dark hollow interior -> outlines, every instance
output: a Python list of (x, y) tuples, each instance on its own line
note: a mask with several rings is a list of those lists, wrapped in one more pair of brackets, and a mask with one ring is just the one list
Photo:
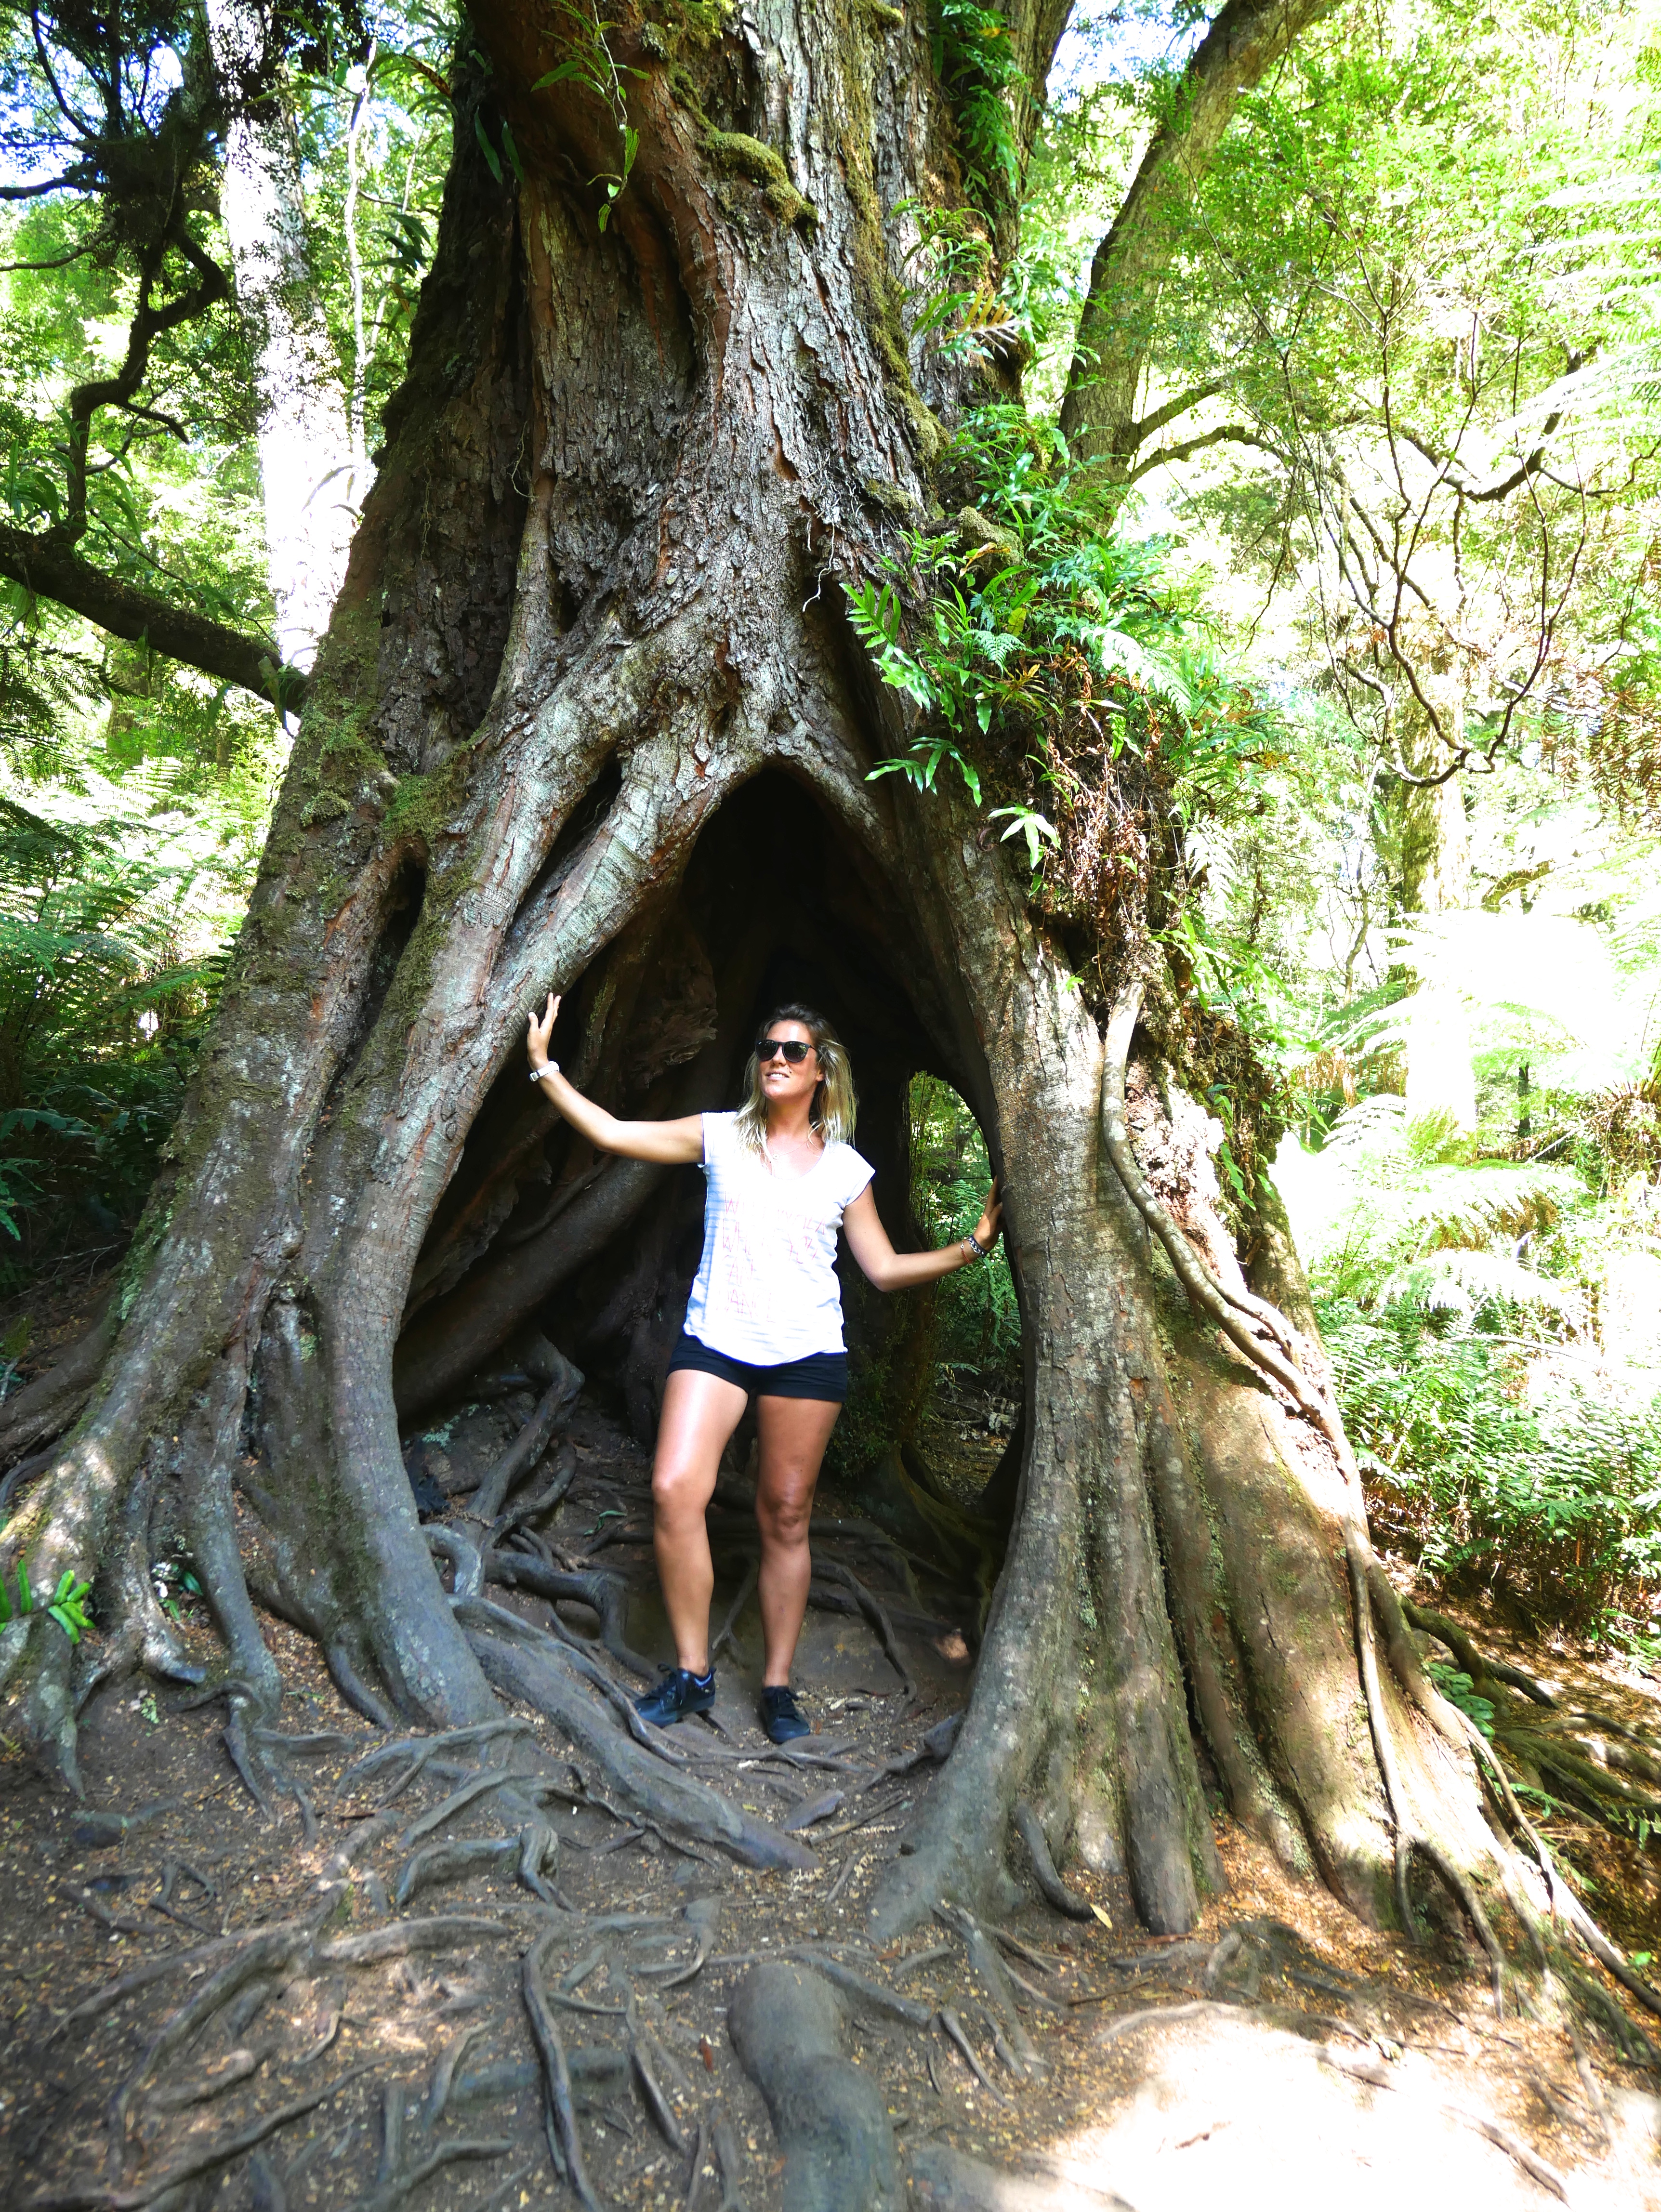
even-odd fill
[[(939, 1075), (972, 1101), (977, 1072), (962, 1067), (927, 953), (906, 926), (905, 906), (856, 842), (801, 786), (770, 771), (737, 791), (706, 827), (679, 883), (620, 935), (566, 993), (551, 1048), (574, 1082), (620, 1117), (663, 1117), (738, 1106), (747, 1056), (763, 1021), (781, 1003), (804, 1001), (828, 1017), (850, 1054), (859, 1099), (856, 1146), (874, 1167), (877, 1207), (897, 1249), (915, 1249), (921, 1240), (911, 1211), (910, 1084), (919, 1071)], [(703, 1180), (696, 1167), (664, 1170), (605, 1245), (513, 1327), (538, 1328), (573, 1358), (643, 1443), (654, 1435), (669, 1352), (680, 1327), (701, 1245)], [(475, 1121), (419, 1261), (405, 1328), (440, 1292), (445, 1311), (491, 1293), (492, 1273), (506, 1255), (538, 1237), (558, 1237), (561, 1196), (606, 1168), (531, 1087), (516, 1054), (503, 1069)], [(857, 1394), (861, 1374), (900, 1372), (933, 1358), (926, 1296), (876, 1297), (843, 1252), (843, 1304)], [(899, 1384), (901, 1429), (911, 1425), (928, 1377)]]

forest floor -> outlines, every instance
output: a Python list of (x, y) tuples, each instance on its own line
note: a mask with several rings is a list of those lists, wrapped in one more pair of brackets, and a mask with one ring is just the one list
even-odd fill
[[(994, 2212), (1180, 2211), (1205, 2205), (1461, 2206), (1661, 2204), (1661, 2084), (1589, 2032), (1583, 2073), (1565, 2036), (1494, 2004), (1482, 1962), (1451, 1925), (1420, 1950), (1361, 1927), (1317, 1882), (1294, 1881), (1225, 1818), (1217, 1836), (1229, 1883), (1192, 1939), (1159, 1942), (1140, 1933), (1123, 1883), (1067, 1869), (1099, 1916), (1079, 1924), (1034, 1903), (994, 1932), (1016, 1982), (1016, 2023), (957, 1933), (938, 1925), (877, 1951), (865, 1941), (865, 1905), (939, 1770), (899, 1764), (965, 1701), (970, 1653), (942, 1599), (938, 1623), (895, 1627), (910, 1692), (862, 1613), (811, 1611), (798, 1672), (818, 1733), (782, 1754), (765, 1742), (753, 1711), (760, 1649), (752, 1604), (738, 1616), (714, 1720), (676, 1731), (706, 1776), (811, 1847), (800, 1869), (752, 1871), (611, 1809), (593, 1765), (538, 1716), (482, 1748), (474, 1763), (394, 1757), (359, 1767), (388, 1742), (344, 1703), (306, 1638), (266, 1620), (284, 1683), (278, 1790), (263, 1812), (230, 1766), (219, 1705), (137, 1679), (100, 1691), (83, 1715), (84, 1808), (67, 1804), (0, 1747), (0, 1880), (7, 1907), (0, 1963), (0, 2202), (10, 2206), (307, 2209), (526, 2208), (570, 2198), (552, 2168), (524, 1954), (533, 1948), (567, 2054), (574, 2118), (593, 2195), (605, 2206), (783, 2212), (784, 2157), (727, 2031), (727, 2010), (757, 1960), (788, 1955), (868, 1985), (846, 2002), (849, 2055), (881, 2089), (914, 2203)], [(585, 1401), (570, 1431), (575, 1478), (545, 1534), (561, 1559), (592, 1554), (630, 1582), (627, 1644), (652, 1656), (666, 1649), (650, 1587), (647, 1455)], [(515, 1878), (520, 1853), (490, 1808), (508, 1773), (554, 1779), (539, 1898)], [(1654, 1924), (1652, 1855), (1599, 1847), (1600, 1912), (1628, 1942)], [(505, 1404), (452, 1423), (427, 1449), (423, 1474), (447, 1489), (495, 1450), (524, 1409)], [(399, 1878), (420, 1849), (472, 1839), (476, 1854), (447, 1853), (403, 1904)], [(185, 1638), (210, 1668), (218, 1648), (205, 1619), (186, 1608)], [(490, 1601), (545, 1622), (545, 1602), (493, 1586)], [(819, 1501), (826, 1528), (853, 1526), (832, 1490)], [(563, 1602), (566, 1628), (593, 1636), (596, 1616)], [(1621, 1680), (1609, 1689), (1654, 1707), (1647, 1686)], [(738, 1594), (735, 1571), (717, 1588), (717, 1620)], [(464, 1492), (444, 1508), (465, 1528)]]

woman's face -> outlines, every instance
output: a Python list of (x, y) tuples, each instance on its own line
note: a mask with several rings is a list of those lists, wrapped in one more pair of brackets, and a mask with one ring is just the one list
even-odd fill
[(765, 1042), (757, 1046), (760, 1079), (763, 1094), (769, 1104), (787, 1105), (799, 1099), (810, 1101), (822, 1074), (817, 1051), (812, 1048), (812, 1031), (800, 1021), (776, 1019), (768, 1024), (763, 1036), (776, 1040), (799, 1040), (811, 1048), (794, 1065), (781, 1054), (764, 1059)]

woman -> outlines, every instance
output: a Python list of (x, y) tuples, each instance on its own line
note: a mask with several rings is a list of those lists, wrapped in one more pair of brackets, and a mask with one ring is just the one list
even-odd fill
[(647, 1721), (665, 1727), (713, 1707), (716, 1682), (707, 1645), (714, 1575), (704, 1518), (724, 1449), (753, 1395), (760, 1449), (756, 1510), (762, 1540), (758, 1589), (765, 1644), (761, 1721), (775, 1743), (811, 1732), (788, 1685), (810, 1584), (809, 1518), (822, 1457), (848, 1389), (839, 1288), (834, 1267), (838, 1226), (867, 1279), (884, 1292), (934, 1280), (989, 1253), (999, 1232), (1001, 1208), (994, 1186), (974, 1234), (932, 1253), (896, 1255), (873, 1205), (871, 1167), (851, 1147), (856, 1103), (847, 1055), (825, 1019), (801, 1005), (782, 1006), (765, 1024), (746, 1067), (745, 1107), (666, 1121), (620, 1121), (578, 1092), (546, 1054), (560, 1000), (550, 994), (542, 1019), (530, 1016), (526, 1042), (532, 1077), (563, 1117), (598, 1150), (643, 1161), (703, 1164), (708, 1184), (703, 1250), (665, 1389), (653, 1481), (655, 1554), (678, 1663), (637, 1705)]

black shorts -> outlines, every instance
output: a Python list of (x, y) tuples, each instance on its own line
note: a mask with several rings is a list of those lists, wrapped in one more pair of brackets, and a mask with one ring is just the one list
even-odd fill
[(849, 1382), (846, 1352), (821, 1352), (770, 1366), (741, 1362), (711, 1348), (683, 1330), (672, 1353), (667, 1373), (687, 1370), (711, 1373), (751, 1394), (841, 1403), (846, 1401)]

